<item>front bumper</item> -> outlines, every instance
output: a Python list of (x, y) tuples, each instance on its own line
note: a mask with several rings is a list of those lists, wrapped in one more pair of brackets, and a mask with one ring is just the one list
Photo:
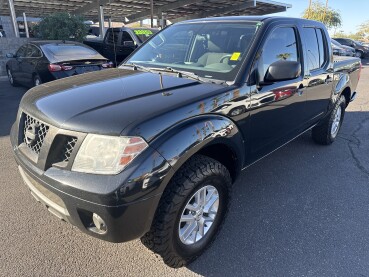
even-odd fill
[[(123, 242), (139, 238), (149, 230), (162, 193), (164, 177), (171, 169), (168, 163), (154, 150), (149, 148), (121, 173), (113, 176), (107, 175), (97, 175), (74, 172), (69, 170), (52, 167), (44, 171), (40, 170), (34, 162), (23, 155), (17, 144), (15, 127), (13, 125), (11, 136), (15, 159), (18, 164), (18, 168), (24, 182), (36, 200), (41, 203), (55, 216), (78, 227), (81, 231), (97, 238), (112, 242)], [(104, 220), (107, 228), (105, 233), (97, 232), (92, 217), (94, 213)]]

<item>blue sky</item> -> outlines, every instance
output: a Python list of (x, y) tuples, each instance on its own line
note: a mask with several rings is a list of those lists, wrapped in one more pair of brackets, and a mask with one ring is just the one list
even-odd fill
[[(342, 30), (347, 33), (351, 32), (355, 33), (358, 26), (365, 21), (369, 20), (369, 0), (329, 0), (328, 4), (330, 7), (340, 11), (342, 19), (342, 26), (337, 30)], [(278, 13), (275, 15), (284, 16), (297, 17), (301, 17), (303, 10), (307, 8), (309, 4), (309, 0), (277, 0), (280, 2), (292, 4), (292, 8), (288, 9), (287, 12)], [(321, 0), (322, 3), (325, 4), (326, 0)], [(333, 32), (333, 30), (330, 31)]]

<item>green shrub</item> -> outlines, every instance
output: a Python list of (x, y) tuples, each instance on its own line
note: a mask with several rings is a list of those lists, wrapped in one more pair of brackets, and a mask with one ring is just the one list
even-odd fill
[(44, 17), (36, 27), (35, 30), (36, 33), (39, 38), (50, 40), (69, 40), (82, 41), (87, 34), (88, 28), (84, 23), (84, 19), (80, 16), (76, 15), (72, 15), (65, 12), (55, 13)]

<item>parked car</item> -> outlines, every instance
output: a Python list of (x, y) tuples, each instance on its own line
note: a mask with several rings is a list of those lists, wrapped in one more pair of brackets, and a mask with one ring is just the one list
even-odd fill
[(331, 46), (333, 51), (333, 55), (338, 56), (345, 56), (346, 51), (345, 50), (345, 49), (336, 45), (332, 43), (331, 42)]
[(354, 48), (344, 45), (341, 44), (333, 39), (331, 39), (331, 41), (333, 49), (333, 53), (340, 56), (349, 56), (353, 57), (356, 56), (356, 52)]
[[(323, 23), (303, 19), (276, 17), (247, 17), (246, 16), (196, 19), (173, 24), (151, 38), (128, 58), (120, 67), (100, 72), (94, 72), (39, 86), (28, 91), (21, 101), (16, 121), (11, 130), (11, 143), (21, 176), (34, 197), (54, 215), (77, 226), (82, 231), (96, 238), (113, 242), (123, 242), (139, 238), (148, 248), (162, 256), (165, 263), (172, 267), (178, 267), (188, 264), (200, 255), (214, 240), (221, 227), (230, 203), (231, 188), (241, 171), (308, 130), (312, 130), (312, 138), (316, 143), (328, 145), (334, 142), (340, 130), (347, 106), (355, 97), (361, 69), (360, 59), (343, 57), (333, 60), (329, 35)], [(288, 170), (305, 170), (292, 163)], [(19, 209), (27, 208), (19, 204)]]
[(367, 57), (369, 54), (369, 47), (365, 46), (362, 45), (355, 41), (351, 39), (345, 38), (334, 38), (336, 41), (343, 45), (349, 46), (355, 49), (356, 55), (356, 57), (361, 58)]
[(86, 39), (83, 43), (93, 48), (97, 51), (102, 55), (113, 61), (115, 65), (118, 65), (138, 47), (148, 39), (148, 38), (159, 31), (157, 29), (147, 28), (131, 28), (123, 27), (121, 28), (109, 28), (106, 33), (104, 39), (96, 38), (98, 39)]
[(6, 64), (6, 69), (9, 81), (13, 86), (19, 84), (30, 86), (36, 86), (49, 81), (93, 71), (98, 71), (107, 68), (113, 67), (113, 65), (109, 60), (102, 56), (93, 49), (81, 43), (66, 41), (33, 41), (20, 47), (15, 54), (11, 53), (6, 55), (9, 59)]

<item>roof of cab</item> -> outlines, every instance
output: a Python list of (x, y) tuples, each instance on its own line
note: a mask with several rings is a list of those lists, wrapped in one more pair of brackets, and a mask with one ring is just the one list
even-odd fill
[(303, 22), (306, 24), (322, 25), (322, 23), (317, 21), (299, 18), (288, 17), (276, 16), (271, 16), (265, 15), (267, 16), (231, 16), (219, 17), (201, 18), (182, 21), (175, 24), (189, 23), (208, 22), (227, 21), (231, 22), (234, 21), (238, 21), (259, 22), (268, 20), (269, 21), (278, 21), (282, 20), (295, 21)]

